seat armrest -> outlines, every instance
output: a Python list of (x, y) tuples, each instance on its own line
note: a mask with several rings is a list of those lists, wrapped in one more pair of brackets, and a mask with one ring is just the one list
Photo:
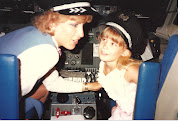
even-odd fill
[(19, 62), (16, 56), (7, 54), (0, 54), (0, 99), (1, 97), (0, 104), (0, 119), (10, 120), (13, 119), (19, 119)]
[(153, 120), (155, 115), (156, 104), (158, 92), (159, 77), (160, 73), (160, 64), (156, 62), (143, 62), (140, 67), (139, 72), (137, 88), (136, 99), (134, 110), (134, 120)]

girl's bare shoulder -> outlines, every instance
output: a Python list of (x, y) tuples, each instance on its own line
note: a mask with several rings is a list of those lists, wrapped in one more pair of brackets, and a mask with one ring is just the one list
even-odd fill
[(133, 64), (129, 66), (128, 66), (126, 71), (125, 76), (126, 81), (136, 83), (137, 85), (138, 80), (139, 68), (140, 64)]

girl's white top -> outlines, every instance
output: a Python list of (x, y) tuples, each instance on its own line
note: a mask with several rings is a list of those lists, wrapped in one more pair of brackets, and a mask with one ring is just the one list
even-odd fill
[(115, 100), (118, 105), (112, 114), (112, 116), (108, 119), (111, 120), (132, 120), (133, 115), (134, 107), (136, 92), (137, 84), (133, 83), (130, 83), (125, 80), (124, 76), (127, 68), (125, 69), (120, 70), (116, 68), (117, 69), (115, 69), (105, 76), (105, 75), (103, 72), (104, 66), (104, 62), (102, 61), (101, 60), (100, 65), (98, 77), (98, 81), (103, 87), (107, 93), (110, 98), (114, 100)]

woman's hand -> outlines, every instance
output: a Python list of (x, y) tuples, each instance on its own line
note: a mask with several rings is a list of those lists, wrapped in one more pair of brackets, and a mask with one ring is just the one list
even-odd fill
[[(101, 83), (100, 85), (97, 81), (95, 82), (87, 83), (88, 90), (91, 91), (97, 91), (101, 89), (102, 87)], [(85, 91), (85, 83), (83, 83), (83, 91)]]

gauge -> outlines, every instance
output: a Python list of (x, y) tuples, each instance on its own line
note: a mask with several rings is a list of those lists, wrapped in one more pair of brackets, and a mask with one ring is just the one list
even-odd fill
[(70, 59), (72, 58), (72, 54), (70, 54), (66, 57)]
[(78, 59), (80, 58), (79, 55), (74, 55), (75, 58)]

